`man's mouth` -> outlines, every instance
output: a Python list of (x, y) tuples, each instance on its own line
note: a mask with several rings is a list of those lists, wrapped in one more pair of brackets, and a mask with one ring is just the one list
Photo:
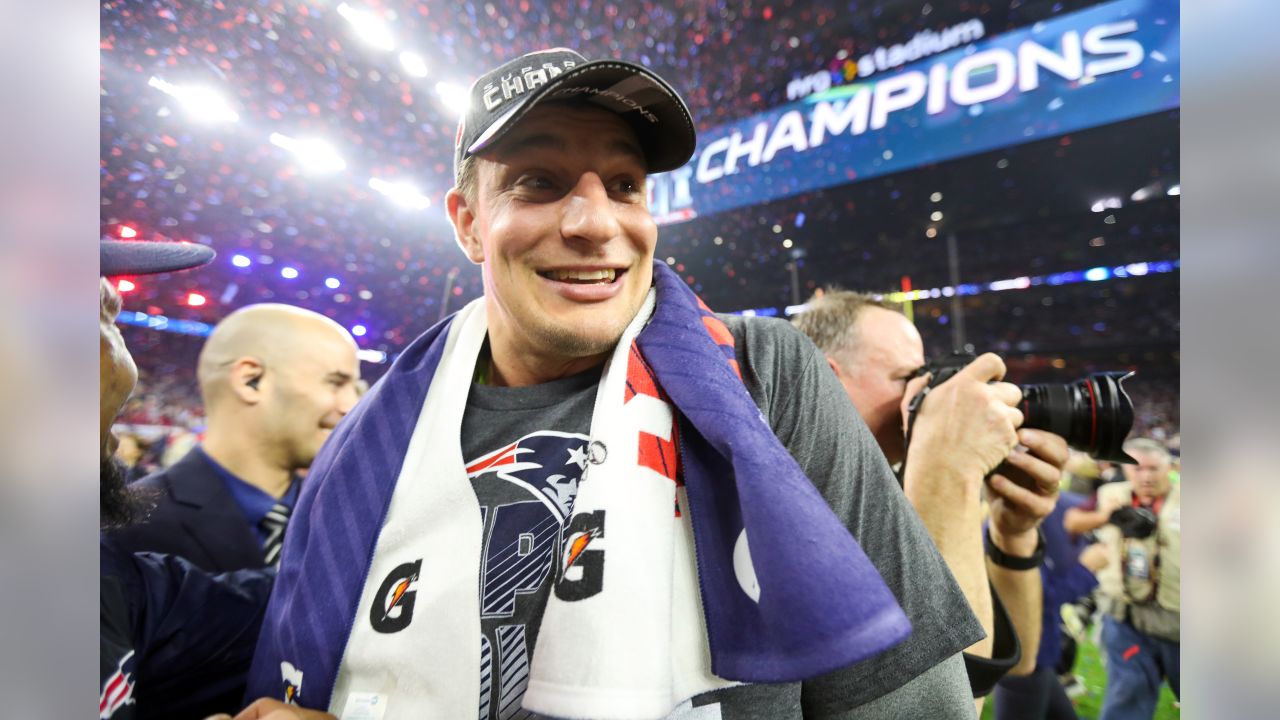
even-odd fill
[(606, 269), (576, 270), (556, 270), (538, 271), (539, 275), (549, 280), (574, 284), (611, 284), (626, 273), (626, 269), (618, 269), (608, 268)]

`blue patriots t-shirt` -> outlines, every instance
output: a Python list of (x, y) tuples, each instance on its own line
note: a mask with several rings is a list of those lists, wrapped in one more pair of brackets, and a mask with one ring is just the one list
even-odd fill
[(536, 717), (519, 706), (527, 685), (534, 643), (554, 577), (554, 562), (586, 462), (591, 416), (602, 368), (544, 384), (515, 388), (472, 385), (462, 429), (462, 446), (467, 468), (481, 508), (484, 530), (481, 597), (481, 691), (479, 717), (505, 720)]

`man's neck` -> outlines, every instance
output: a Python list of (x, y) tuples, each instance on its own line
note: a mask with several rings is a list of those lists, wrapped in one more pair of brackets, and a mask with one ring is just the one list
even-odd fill
[(1144, 506), (1149, 506), (1159, 501), (1169, 494), (1167, 490), (1163, 493), (1158, 495), (1142, 495), (1135, 493), (1135, 496), (1140, 504)]
[(274, 498), (281, 498), (291, 485), (293, 475), (291, 470), (279, 466), (254, 448), (247, 446), (239, 433), (235, 434), (216, 432), (212, 425), (202, 444), (203, 450), (210, 458), (241, 480), (261, 490)]
[(608, 353), (580, 358), (547, 358), (528, 353), (493, 351), (493, 347), (486, 342), (487, 358), (483, 352), (478, 361), (482, 371), (478, 373), (486, 385), (504, 387), (520, 387), (540, 384), (571, 376), (603, 364), (608, 357)]

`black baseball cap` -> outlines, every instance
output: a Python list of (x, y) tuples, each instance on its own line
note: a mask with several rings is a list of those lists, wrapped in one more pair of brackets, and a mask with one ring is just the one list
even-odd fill
[(540, 103), (557, 102), (582, 102), (596, 105), (616, 113), (634, 129), (646, 159), (649, 173), (665, 172), (681, 167), (692, 157), (696, 144), (696, 134), (689, 110), (675, 89), (656, 74), (640, 65), (618, 60), (589, 60), (567, 47), (528, 53), (482, 75), (471, 87), (469, 108), (459, 126), (455, 145), (455, 178), (463, 160), (488, 148), (506, 134), (531, 109)]
[(213, 260), (216, 254), (212, 248), (201, 244), (161, 241), (134, 241), (104, 240), (100, 243), (100, 275), (106, 277), (153, 274), (187, 269), (203, 265)]

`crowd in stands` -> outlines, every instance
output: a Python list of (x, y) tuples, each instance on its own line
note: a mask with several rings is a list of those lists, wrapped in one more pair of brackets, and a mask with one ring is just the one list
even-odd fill
[[(203, 273), (139, 280), (124, 295), (127, 309), (213, 323), (239, 305), (272, 301), (299, 304), (368, 331), (357, 341), (394, 357), (418, 332), (481, 293), (480, 275), (455, 248), (440, 202), (451, 181), (457, 110), (435, 92), (440, 80), (464, 86), (495, 59), (538, 48), (552, 37), (593, 57), (630, 57), (680, 81), (698, 127), (705, 130), (787, 102), (786, 83), (881, 45), (977, 16), (989, 35), (1087, 7), (1088, 0), (953, 7), (877, 2), (853, 9), (834, 2), (643, 2), (638, 9), (586, 0), (438, 6), (377, 0), (362, 5), (391, 29), (395, 53), (369, 47), (329, 3), (259, 1), (240, 5), (198, 2), (102, 4), (102, 214), (104, 235), (168, 236), (214, 245), (220, 259)], [(951, 284), (946, 235), (955, 236), (961, 280), (973, 283), (1136, 262), (1178, 259), (1179, 199), (1157, 192), (1135, 202), (1126, 197), (1144, 183), (1177, 178), (1177, 111), (664, 226), (658, 251), (714, 309), (781, 308), (827, 285), (877, 291), (897, 290), (907, 275), (915, 288)], [(977, 295), (963, 299), (965, 338), (977, 351), (994, 350), (1010, 359), (1011, 373), (1042, 381), (1100, 369), (1131, 368), (1176, 389), (1178, 272), (1169, 275)], [(132, 328), (126, 334), (141, 367), (140, 388), (124, 413), (128, 424), (200, 428), (202, 418), (192, 370), (201, 339)], [(271, 132), (327, 138), (348, 161), (346, 170), (326, 177), (303, 173), (265, 137)], [(201, 84), (223, 94), (241, 117), (235, 124), (200, 124), (172, 97), (147, 84), (154, 77), (176, 84)], [(949, 300), (917, 301), (914, 314), (931, 354), (952, 349), (953, 309)], [(430, 208), (401, 208), (367, 187), (368, 177), (414, 181), (432, 201)], [(416, 78), (396, 60), (400, 50), (417, 51), (427, 63), (428, 75)], [(1087, 206), (1103, 189), (1121, 196), (1123, 207), (1095, 213)], [(1158, 404), (1152, 426), (1176, 425), (1176, 402)], [(387, 367), (365, 363), (368, 379), (375, 380)], [(207, 299), (203, 305), (185, 302), (190, 291)], [(285, 265), (298, 270), (296, 279), (280, 276)], [(238, 253), (249, 260), (247, 268), (230, 263)]]
[[(395, 353), (423, 328), (481, 293), (479, 273), (457, 252), (440, 203), (450, 183), (457, 108), (437, 97), (437, 81), (465, 86), (495, 59), (535, 49), (553, 38), (594, 57), (631, 57), (680, 82), (698, 127), (705, 130), (785, 102), (786, 82), (883, 43), (976, 16), (992, 34), (1088, 6), (1087, 0), (928, 9), (882, 1), (853, 9), (835, 2), (642, 2), (638, 8), (599, 2), (522, 2), (506, 7), (468, 2), (449, 7), (382, 1), (360, 5), (382, 18), (394, 37), (397, 52), (379, 51), (363, 42), (330, 3), (260, 1), (246, 4), (188, 2), (102, 4), (102, 234), (169, 237), (214, 245), (221, 257), (202, 274), (140, 280), (124, 295), (127, 309), (214, 322), (236, 307), (262, 301), (296, 302), (351, 326), (364, 325), (363, 347)], [(1075, 174), (1121, 172), (1116, 152), (1149, 135), (1176, 150), (1176, 119), (1163, 118), (1131, 130), (1081, 134), (1069, 148), (1055, 139), (1005, 153), (1013, 164), (997, 173), (993, 155), (866, 183), (664, 228), (661, 253), (684, 265), (712, 308), (729, 311), (789, 303), (791, 284), (775, 225), (785, 228), (809, 258), (800, 260), (801, 294), (831, 282), (876, 287), (895, 285), (904, 272), (921, 273), (920, 283), (945, 277), (946, 262), (937, 242), (921, 243), (932, 192), (943, 189), (944, 229), (960, 231), (966, 274), (981, 278), (1023, 267), (1021, 254), (988, 269), (986, 247), (999, 243), (1003, 254), (1064, 230), (1108, 238), (1102, 252), (1078, 249), (1089, 261), (1125, 244), (1158, 243), (1160, 220), (1090, 217), (1088, 231), (1080, 227), (1086, 199), (1053, 188)], [(205, 86), (225, 96), (241, 118), (236, 123), (210, 124), (188, 115), (178, 101), (148, 84), (153, 77), (169, 83)], [(300, 172), (286, 151), (266, 141), (270, 133), (327, 139), (347, 161), (347, 168), (330, 176)], [(368, 178), (414, 182), (432, 202), (426, 209), (403, 209), (368, 187)], [(412, 77), (396, 60), (399, 50), (417, 51), (426, 61), (428, 76)], [(1128, 168), (1135, 177), (1165, 177), (1169, 166)], [(1046, 257), (1043, 269), (1052, 271), (1077, 257)], [(185, 301), (191, 291), (207, 299), (203, 305)], [(280, 276), (284, 266), (298, 270), (296, 279)], [(231, 264), (238, 253), (250, 262), (247, 268)], [(1145, 260), (1153, 253), (1119, 253)]]

